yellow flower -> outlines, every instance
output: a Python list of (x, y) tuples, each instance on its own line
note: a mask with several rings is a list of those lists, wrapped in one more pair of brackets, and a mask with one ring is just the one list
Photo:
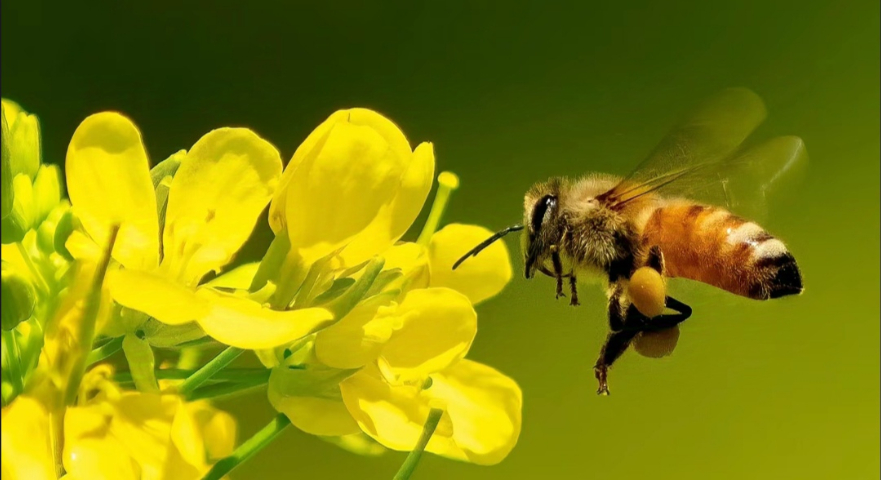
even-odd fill
[[(429, 192), (434, 174), (434, 155), (431, 143), (421, 143), (414, 151), (401, 130), (389, 120), (374, 111), (358, 108), (337, 111), (311, 133), (296, 151), (284, 174), (270, 206), (270, 224), (277, 237), (281, 237), (289, 244), (282, 272), (270, 276), (279, 286), (279, 294), (284, 300), (292, 296), (305, 276), (309, 266), (327, 255), (339, 251), (335, 257), (336, 267), (347, 268), (358, 264), (388, 249), (405, 233), (417, 216)], [(278, 279), (284, 274), (288, 280)]]
[[(63, 422), (64, 447), (62, 457), (67, 479), (200, 479), (215, 461), (232, 453), (236, 434), (235, 421), (231, 416), (213, 408), (205, 401), (187, 403), (177, 396), (121, 391), (106, 378), (110, 371), (105, 367), (98, 367), (84, 378), (80, 404), (67, 409)], [(55, 466), (50, 440), (50, 417), (42, 402), (24, 394), (3, 410), (2, 435), (3, 479), (55, 479)]]
[[(74, 232), (67, 244), (74, 256), (84, 257), (95, 252), (94, 240), (103, 239), (111, 225), (120, 224), (119, 236), (111, 255), (123, 268), (111, 271), (108, 279), (113, 297), (120, 304), (174, 326), (196, 320), (206, 333), (224, 343), (245, 348), (266, 348), (301, 337), (329, 320), (331, 315), (325, 309), (309, 309), (286, 312), (257, 312), (249, 299), (208, 289), (195, 290), (202, 278), (211, 271), (218, 272), (229, 263), (250, 234), (260, 213), (272, 196), (281, 174), (281, 160), (275, 148), (250, 130), (239, 128), (221, 128), (207, 133), (186, 152), (174, 177), (161, 179), (168, 187), (167, 207), (164, 212), (164, 228), (160, 229), (159, 213), (147, 155), (137, 127), (125, 117), (112, 111), (89, 116), (76, 130), (69, 146), (66, 162), (68, 188), (73, 207), (89, 237)], [(243, 316), (250, 319), (248, 323), (241, 322)]]
[(410, 450), (415, 446), (432, 407), (446, 411), (426, 450), (445, 456), (482, 464), (501, 462), (515, 445), (520, 433), (522, 393), (514, 381), (490, 367), (464, 359), (477, 332), (477, 318), (472, 305), (499, 293), (512, 276), (507, 249), (501, 242), (492, 246), (468, 268), (452, 270), (453, 261), (493, 233), (479, 226), (452, 224), (431, 235), (427, 248), (415, 243), (397, 244), (381, 254), (386, 260), (384, 273), (398, 273), (380, 292), (363, 302), (337, 323), (318, 332), (313, 339), (271, 373), (269, 393), (271, 403), (303, 431), (321, 436), (344, 436), (363, 432), (384, 446), (398, 450)]

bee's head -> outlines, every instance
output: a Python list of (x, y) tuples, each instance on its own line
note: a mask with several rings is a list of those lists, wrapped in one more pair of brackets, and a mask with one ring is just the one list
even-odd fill
[(531, 278), (535, 269), (542, 265), (550, 254), (552, 249), (560, 244), (564, 230), (565, 221), (560, 213), (560, 197), (562, 190), (562, 179), (553, 178), (548, 181), (536, 184), (526, 193), (524, 205), (524, 230), (522, 236), (522, 251), (524, 256), (525, 274), (526, 278)]

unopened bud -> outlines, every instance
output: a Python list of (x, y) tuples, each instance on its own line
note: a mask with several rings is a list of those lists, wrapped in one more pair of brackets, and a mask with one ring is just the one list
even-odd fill
[(6, 262), (2, 262), (2, 301), (0, 305), (2, 309), (2, 330), (6, 331), (11, 330), (31, 316), (36, 304), (36, 295), (34, 287), (29, 280), (17, 272)]

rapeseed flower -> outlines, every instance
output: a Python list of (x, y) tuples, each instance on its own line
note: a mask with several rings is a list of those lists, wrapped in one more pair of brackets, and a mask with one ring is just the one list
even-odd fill
[[(321, 436), (343, 437), (364, 432), (389, 449), (413, 450), (431, 409), (438, 406), (446, 412), (426, 449), (441, 455), (488, 465), (502, 460), (516, 443), (520, 428), (521, 392), (514, 381), (491, 368), (464, 358), (476, 334), (477, 316), (472, 305), (497, 294), (511, 278), (511, 267), (505, 246), (499, 243), (468, 268), (453, 272), (451, 267), (456, 258), (491, 233), (479, 227), (455, 224), (424, 235), (425, 243), (396, 243), (416, 218), (430, 189), (435, 164), (429, 144), (422, 144), (410, 154), (409, 143), (398, 128), (374, 112), (357, 110), (336, 113), (310, 135), (295, 155), (270, 206), (270, 220), (284, 266), (273, 273), (265, 260), (252, 285), (259, 288), (264, 281), (277, 281), (281, 303), (316, 297), (301, 296), (304, 286), (322, 285), (319, 292), (358, 274), (359, 265), (373, 257), (382, 257), (383, 270), (364, 297), (342, 318), (301, 343), (260, 356), (273, 369), (269, 390), (270, 402), (302, 430)], [(451, 174), (443, 173), (438, 197), (445, 198), (459, 181)], [(323, 198), (345, 200), (349, 203), (319, 201)], [(429, 218), (430, 230), (436, 228), (437, 218)], [(401, 158), (411, 161), (401, 166)]]
[[(71, 141), (66, 160), (68, 189), (74, 211), (82, 223), (84, 233), (75, 232), (68, 244), (75, 256), (88, 256), (112, 224), (120, 224), (119, 238), (112, 254), (122, 268), (111, 270), (109, 281), (113, 297), (120, 305), (145, 314), (167, 325), (180, 325), (195, 321), (210, 336), (228, 345), (250, 348), (265, 348), (301, 337), (329, 320), (330, 313), (320, 308), (285, 312), (260, 310), (247, 299), (208, 288), (196, 289), (209, 272), (218, 272), (227, 265), (248, 237), (278, 184), (282, 166), (277, 149), (253, 132), (243, 128), (221, 128), (204, 135), (189, 151), (176, 154), (169, 161), (179, 163), (174, 173), (159, 180), (167, 189), (167, 204), (158, 206), (146, 151), (137, 128), (129, 119), (113, 111), (91, 115), (78, 127)], [(142, 328), (145, 317), (121, 327), (130, 334)], [(250, 319), (246, 324), (239, 321), (243, 315)]]
[[(197, 479), (202, 477), (217, 460), (233, 453), (237, 425), (231, 416), (210, 406), (207, 401), (187, 402), (177, 395), (163, 395), (122, 390), (110, 379), (110, 367), (102, 366), (90, 371), (83, 380), (76, 404), (66, 409), (61, 430), (63, 438), (62, 465), (68, 480), (108, 478), (119, 479)], [(56, 461), (52, 446), (52, 416), (41, 399), (27, 394), (19, 397), (2, 411), (2, 452), (3, 478), (35, 480), (56, 478)]]

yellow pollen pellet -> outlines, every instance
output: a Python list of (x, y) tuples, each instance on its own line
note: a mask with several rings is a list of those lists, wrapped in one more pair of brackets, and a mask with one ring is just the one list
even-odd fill
[(642, 267), (636, 270), (630, 279), (628, 289), (628, 295), (633, 305), (644, 315), (651, 318), (661, 314), (665, 307), (665, 303), (666, 289), (663, 277), (655, 270), (649, 267)]

